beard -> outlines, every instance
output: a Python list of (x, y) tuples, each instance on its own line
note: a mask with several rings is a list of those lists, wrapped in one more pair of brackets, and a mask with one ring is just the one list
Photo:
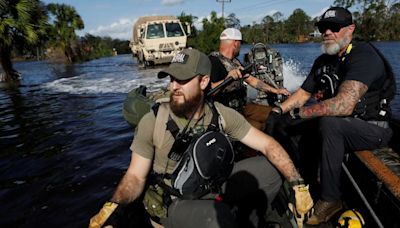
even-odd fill
[[(172, 111), (176, 116), (181, 117), (187, 117), (189, 116), (196, 111), (198, 107), (200, 102), (202, 101), (202, 97), (201, 90), (198, 90), (196, 94), (193, 93), (188, 97), (183, 94), (178, 92), (172, 93), (171, 92), (170, 99), (170, 107)], [(183, 96), (183, 102), (180, 102), (175, 99), (174, 98), (174, 94), (176, 95)]]
[(328, 43), (322, 42), (321, 47), (321, 49), (322, 53), (330, 55), (335, 55), (339, 53), (344, 47), (350, 43), (350, 39), (348, 35), (346, 34), (343, 38), (333, 43)]

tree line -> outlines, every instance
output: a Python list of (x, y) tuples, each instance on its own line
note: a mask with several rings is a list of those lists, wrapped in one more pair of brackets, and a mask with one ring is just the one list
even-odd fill
[(129, 53), (129, 41), (95, 36), (88, 34), (82, 37), (76, 36), (76, 31), (84, 29), (84, 22), (74, 7), (64, 4), (59, 4), (51, 3), (47, 5), (39, 0), (0, 0), (0, 62), (4, 73), (0, 75), (0, 81), (12, 82), (17, 81), (20, 76), (18, 72), (13, 68), (12, 59), (16, 57), (22, 58), (41, 57), (46, 56), (55, 60), (72, 63), (112, 55), (114, 50), (120, 53)]
[[(272, 15), (266, 15), (259, 23), (254, 22), (250, 25), (241, 25), (239, 20), (234, 13), (229, 14), (226, 18), (218, 17), (216, 12), (211, 12), (210, 16), (202, 20), (203, 27), (203, 31), (197, 31), (195, 27), (191, 28), (196, 32), (189, 38), (188, 45), (197, 48), (206, 53), (218, 50), (219, 36), (223, 29), (229, 27), (237, 28), (241, 30), (244, 41), (251, 44), (260, 42), (269, 44), (280, 43), (291, 43), (313, 41), (319, 41), (318, 32), (314, 25), (318, 21), (318, 17), (312, 18), (305, 12), (299, 8), (294, 10), (292, 14), (285, 19), (281, 12), (277, 12)], [(354, 38), (360, 40), (377, 41), (400, 40), (400, 0), (334, 0), (332, 6), (341, 6), (350, 9), (353, 15), (353, 19), (356, 26)], [(197, 20), (197, 17), (183, 13), (179, 17), (182, 21), (192, 23)]]

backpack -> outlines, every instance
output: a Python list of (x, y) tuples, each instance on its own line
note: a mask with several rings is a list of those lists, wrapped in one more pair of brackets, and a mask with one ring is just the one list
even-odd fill
[[(164, 177), (162, 178), (156, 178), (159, 185), (163, 187), (168, 193), (183, 199), (198, 199), (209, 193), (219, 193), (221, 186), (231, 174), (233, 168), (235, 152), (229, 138), (223, 132), (220, 128), (224, 123), (215, 106), (212, 102), (206, 101), (212, 110), (213, 116), (211, 121), (206, 131), (202, 134), (191, 136), (180, 134), (179, 129), (175, 122), (169, 116), (169, 107), (165, 102), (168, 100), (164, 100), (164, 103), (157, 103), (153, 108), (156, 118), (155, 129), (161, 129), (154, 132), (153, 138), (153, 142), (156, 147), (161, 145), (165, 132), (163, 129), (170, 131), (175, 140), (168, 157), (173, 160), (178, 161), (171, 175), (157, 174), (153, 175)], [(171, 179), (172, 187), (160, 182), (163, 178)]]
[(177, 190), (183, 199), (197, 199), (211, 192), (216, 193), (220, 192), (220, 188), (232, 172), (234, 161), (234, 151), (231, 143), (227, 136), (219, 131), (208, 131), (197, 138), (192, 139), (190, 145), (184, 153), (181, 159), (177, 165), (171, 176), (173, 188)]

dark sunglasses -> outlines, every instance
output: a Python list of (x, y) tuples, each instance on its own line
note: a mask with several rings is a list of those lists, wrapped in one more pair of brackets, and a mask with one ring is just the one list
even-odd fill
[(328, 29), (333, 32), (335, 33), (340, 31), (341, 28), (346, 27), (338, 24), (331, 23), (333, 24), (322, 24), (318, 26), (318, 29), (321, 34), (325, 33)]

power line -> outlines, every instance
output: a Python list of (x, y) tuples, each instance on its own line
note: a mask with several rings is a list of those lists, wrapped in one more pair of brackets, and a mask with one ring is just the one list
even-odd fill
[(221, 2), (222, 4), (222, 18), (224, 18), (224, 5), (225, 3), (229, 3), (232, 1), (230, 0), (216, 0), (217, 2)]
[(260, 7), (265, 8), (263, 7), (268, 7), (272, 5), (279, 4), (283, 4), (285, 2), (292, 1), (294, 0), (273, 0), (269, 1), (262, 1), (251, 5), (245, 6), (247, 7), (235, 8), (230, 11), (236, 11), (241, 10), (239, 11), (244, 11), (248, 9), (252, 9), (255, 8), (260, 9)]

